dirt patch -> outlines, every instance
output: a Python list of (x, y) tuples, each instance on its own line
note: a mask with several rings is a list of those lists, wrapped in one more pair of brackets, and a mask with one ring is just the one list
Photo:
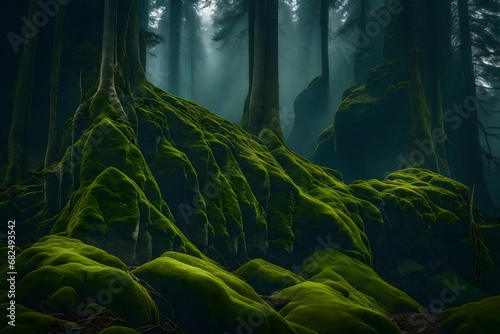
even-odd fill
[(400, 328), (403, 334), (435, 334), (439, 333), (439, 324), (440, 316), (432, 314), (414, 313), (403, 313), (391, 315), (391, 318), (396, 325)]

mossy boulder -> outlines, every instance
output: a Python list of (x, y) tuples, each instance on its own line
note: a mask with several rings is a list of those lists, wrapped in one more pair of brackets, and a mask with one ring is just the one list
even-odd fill
[(311, 282), (316, 282), (325, 284), (341, 292), (344, 297), (353, 299), (371, 308), (387, 313), (418, 312), (421, 308), (419, 304), (405, 293), (392, 286), (386, 282), (370, 267), (359, 260), (354, 258), (340, 249), (331, 248), (327, 248), (318, 251), (308, 258), (304, 260), (300, 274), (304, 278)]
[(163, 314), (175, 316), (175, 320), (185, 333), (201, 333), (232, 332), (253, 330), (254, 333), (293, 333), (292, 328), (278, 313), (260, 299), (253, 289), (241, 280), (213, 264), (185, 255), (174, 253), (168, 253), (135, 269), (132, 273), (142, 281), (156, 291), (156, 300), (160, 310)]
[[(471, 234), (471, 225), (476, 223), (471, 223), (469, 198), (471, 190), (461, 183), (427, 170), (410, 168), (391, 173), (383, 180), (372, 179), (352, 182), (349, 187), (358, 198), (368, 201), (375, 205), (382, 214), (383, 224), (366, 221), (365, 232), (370, 241), (374, 259), (374, 267), (386, 279), (422, 302), (428, 303), (432, 288), (427, 283), (426, 277), (441, 274), (449, 269), (455, 270), (458, 276), (471, 282), (477, 279), (476, 265), (489, 265), (491, 258), (480, 233)], [(473, 258), (472, 248), (481, 257)]]
[(32, 305), (49, 314), (62, 313), (70, 318), (81, 319), (92, 316), (104, 307), (114, 313), (118, 319), (125, 319), (133, 326), (139, 327), (159, 323), (160, 318), (157, 307), (145, 288), (135, 281), (127, 271), (126, 266), (118, 259), (100, 249), (84, 244), (78, 240), (55, 236), (50, 236), (44, 238), (20, 254), (17, 259), (16, 303), (23, 305)]
[(410, 112), (407, 72), (402, 59), (395, 59), (380, 64), (367, 72), (363, 79), (345, 89), (341, 102), (335, 114), (333, 125), (326, 128), (318, 138), (315, 156), (315, 162), (339, 170), (348, 182), (358, 179), (383, 178), (390, 172), (399, 169), (414, 166), (404, 164), (409, 142), (408, 135), (411, 131), (412, 123)]
[(474, 333), (489, 334), (499, 333), (497, 332), (500, 327), (500, 319), (499, 315), (500, 305), (500, 296), (495, 296), (480, 300), (480, 301), (466, 304), (446, 310), (441, 316), (440, 334), (470, 334)]
[[(2, 317), (3, 321), (2, 328), (0, 328), (0, 334), (33, 333), (49, 333), (52, 331), (58, 333), (67, 333), (80, 327), (77, 323), (70, 321), (61, 319), (42, 313), (35, 311), (22, 305), (16, 304), (16, 315), (15, 326), (6, 325), (6, 316)], [(0, 306), (2, 310), (6, 310), (9, 305), (8, 303), (2, 303)], [(5, 311), (1, 312), (3, 316)]]
[(113, 167), (109, 167), (103, 171), (87, 186), (82, 188), (74, 194), (74, 201), (67, 203), (67, 210), (62, 211), (52, 228), (51, 233), (61, 233), (69, 237), (79, 239), (114, 254), (128, 264), (137, 264), (145, 262), (167, 250), (174, 250), (199, 254), (198, 250), (188, 241), (180, 231), (146, 196), (139, 186), (123, 172)]
[(260, 294), (265, 295), (270, 295), (285, 288), (304, 282), (304, 279), (300, 276), (290, 271), (261, 259), (253, 259), (233, 272), (233, 274), (245, 280), (250, 285)]
[[(331, 287), (323, 283), (311, 282), (304, 282), (281, 291), (276, 295), (280, 298), (289, 300), (288, 304), (280, 310), (280, 315), (284, 317), (289, 322), (297, 325), (296, 329), (298, 333), (309, 333), (311, 330), (317, 333), (382, 333), (393, 334), (400, 333), (399, 328), (382, 312), (350, 299), (337, 289)], [(305, 328), (307, 331), (301, 331), (300, 328)]]

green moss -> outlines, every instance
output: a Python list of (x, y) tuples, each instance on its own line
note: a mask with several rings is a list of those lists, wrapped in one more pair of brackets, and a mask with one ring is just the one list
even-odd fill
[(79, 298), (74, 288), (68, 286), (64, 286), (58, 290), (53, 294), (45, 301), (41, 307), (45, 313), (50, 314), (56, 313), (67, 314), (73, 314), (77, 307), (77, 303)]
[(388, 333), (400, 333), (400, 331), (385, 314), (379, 311), (369, 308), (347, 298), (339, 291), (321, 283), (313, 282), (305, 282), (286, 289), (277, 294), (278, 297), (290, 300), (280, 313), (286, 320), (299, 326), (321, 333)]
[(319, 282), (330, 281), (336, 282), (340, 286), (344, 285), (343, 289), (349, 291), (351, 287), (356, 290), (372, 299), (375, 304), (379, 306), (381, 310), (392, 313), (410, 311), (416, 311), (420, 310), (420, 306), (405, 293), (393, 287), (380, 278), (378, 274), (371, 268), (362, 262), (346, 254), (338, 249), (329, 248), (320, 250), (304, 261), (301, 276), (311, 281)]
[[(79, 325), (73, 322), (56, 318), (39, 312), (36, 312), (22, 305), (16, 304), (16, 317), (15, 326), (5, 325), (5, 317), (3, 317), (4, 325), (0, 330), (1, 334), (35, 333), (42, 333), (48, 330), (52, 330), (55, 332), (64, 332), (78, 328), (79, 328)], [(9, 304), (5, 303), (0, 305), (1, 309), (5, 311)]]
[(440, 332), (442, 334), (474, 334), (472, 333), (491, 334), (498, 333), (498, 328), (500, 328), (500, 319), (498, 316), (498, 311), (500, 308), (500, 296), (496, 296), (492, 297), (486, 298), (480, 301), (466, 304), (446, 310), (442, 315), (441, 319)]
[(134, 270), (133, 274), (156, 290), (159, 294), (157, 301), (161, 312), (167, 315), (175, 315), (175, 321), (186, 333), (217, 332), (235, 332), (242, 326), (248, 326), (248, 322), (256, 324), (254, 330), (259, 333), (292, 333), (291, 327), (273, 310), (266, 304), (262, 302), (252, 288), (242, 281), (218, 268), (214, 265), (204, 263), (195, 258), (175, 253), (169, 253), (164, 256), (147, 263)]
[(128, 264), (141, 263), (161, 254), (165, 251), (174, 249), (195, 254), (199, 254), (173, 223), (151, 203), (136, 183), (119, 170), (111, 167), (102, 172), (90, 185), (82, 189), (75, 194), (76, 205), (68, 204), (68, 209), (59, 217), (52, 229), (52, 233), (64, 232), (68, 237), (77, 238), (114, 254)]
[(93, 308), (89, 308), (89, 304), (98, 304), (107, 308), (114, 312), (118, 318), (125, 319), (134, 326), (144, 326), (158, 323), (159, 317), (157, 308), (146, 289), (137, 283), (126, 271), (125, 265), (118, 259), (97, 248), (84, 244), (80, 241), (57, 236), (51, 236), (42, 239), (19, 255), (17, 261), (16, 302), (22, 305), (35, 305), (46, 312), (55, 313), (62, 313), (73, 318), (89, 317), (97, 311)]
[(273, 264), (269, 263), (262, 259), (253, 259), (234, 271), (233, 274), (243, 279), (255, 289), (259, 294), (270, 295), (275, 292), (296, 284), (303, 282), (303, 278), (287, 270)]

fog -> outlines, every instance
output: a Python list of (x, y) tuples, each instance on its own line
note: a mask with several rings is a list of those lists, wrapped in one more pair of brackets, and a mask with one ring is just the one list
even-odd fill
[[(192, 64), (190, 58), (192, 43), (190, 33), (187, 28), (185, 18), (182, 31), (180, 96), (195, 102), (236, 123), (241, 121), (245, 99), (248, 92), (249, 82), (247, 16), (242, 17), (228, 40), (223, 42), (213, 41), (215, 31), (213, 19), (215, 5), (203, 7), (200, 3), (195, 10), (200, 23), (195, 38), (196, 58)], [(280, 4), (279, 41), (280, 109), (282, 130), (286, 138), (294, 125), (294, 114), (293, 103), (298, 94), (307, 87), (312, 80), (321, 75), (320, 38), (319, 19), (312, 17), (305, 23), (298, 20), (298, 7), (295, 1)], [(330, 118), (323, 128), (327, 127), (333, 120), (334, 111), (339, 104), (344, 88), (354, 81), (352, 61), (338, 46), (346, 36), (339, 36), (335, 33), (342, 22), (343, 11), (332, 9), (330, 17), (330, 41), (329, 54), (330, 58), (331, 98)], [(168, 62), (168, 36), (165, 28), (169, 24), (161, 17), (168, 8), (162, 6), (156, 11), (150, 13), (150, 29), (164, 38), (165, 42), (151, 49), (148, 54), (146, 71), (149, 79), (155, 84), (167, 90), (169, 73), (165, 66)]]

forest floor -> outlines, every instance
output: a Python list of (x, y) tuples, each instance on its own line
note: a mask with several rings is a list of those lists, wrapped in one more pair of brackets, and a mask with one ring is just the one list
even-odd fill
[(439, 333), (439, 328), (440, 316), (432, 314), (416, 313), (403, 313), (391, 315), (391, 318), (396, 325), (402, 330), (402, 334), (435, 334)]

